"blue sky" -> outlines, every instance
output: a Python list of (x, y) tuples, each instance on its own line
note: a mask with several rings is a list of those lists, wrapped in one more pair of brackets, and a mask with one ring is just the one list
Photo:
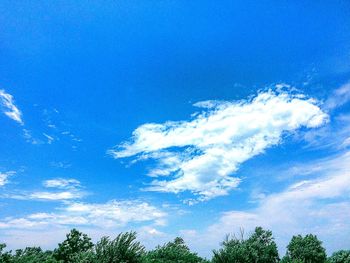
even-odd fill
[(148, 248), (180, 235), (201, 255), (208, 256), (227, 233), (236, 233), (242, 226), (248, 234), (255, 226), (260, 225), (273, 231), (281, 253), (293, 234), (315, 233), (323, 240), (328, 252), (349, 247), (350, 211), (350, 6), (347, 1), (310, 1), (306, 3), (295, 3), (284, 1), (221, 1), (113, 1), (101, 3), (97, 1), (24, 2), (0, 1), (0, 199), (0, 235), (10, 248), (37, 245), (52, 249), (72, 226), (87, 232), (95, 240), (106, 234), (113, 236), (122, 231), (134, 229)]

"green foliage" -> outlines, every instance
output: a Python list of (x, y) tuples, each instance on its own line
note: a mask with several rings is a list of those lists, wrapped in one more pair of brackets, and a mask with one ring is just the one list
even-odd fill
[(3, 249), (7, 246), (4, 244), (0, 244), (0, 263), (61, 263), (59, 262), (53, 258), (53, 253), (50, 251), (44, 251), (39, 247), (28, 247), (24, 249), (20, 249), (16, 250), (14, 254), (11, 253), (11, 251), (7, 252), (3, 252)]
[(350, 250), (341, 250), (334, 253), (327, 259), (325, 250), (322, 246), (322, 242), (318, 240), (316, 236), (310, 234), (303, 237), (301, 235), (293, 236), (287, 247), (287, 252), (284, 258), (279, 261), (277, 247), (271, 232), (258, 227), (247, 239), (243, 238), (243, 231), (240, 238), (232, 237), (227, 236), (219, 250), (215, 251), (211, 262), (200, 257), (196, 253), (192, 253), (182, 238), (178, 237), (173, 241), (157, 247), (153, 251), (146, 252), (144, 247), (140, 242), (136, 241), (136, 232), (130, 232), (122, 233), (112, 240), (108, 237), (103, 237), (95, 246), (89, 237), (75, 229), (71, 230), (62, 243), (58, 244), (58, 248), (53, 251), (44, 251), (39, 247), (28, 247), (24, 249), (18, 249), (14, 251), (6, 251), (6, 244), (0, 244), (0, 263), (211, 263), (315, 263), (350, 263)]
[(304, 261), (297, 259), (292, 259), (288, 256), (286, 256), (288, 255), (284, 256), (280, 262), (281, 263), (305, 263)]
[(271, 263), (279, 261), (277, 246), (272, 235), (272, 232), (264, 230), (260, 227), (255, 228), (255, 232), (251, 235), (247, 241), (248, 248), (251, 262), (262, 263)]
[(202, 263), (207, 262), (195, 254), (197, 253), (192, 253), (189, 248), (185, 244), (183, 239), (177, 236), (173, 242), (169, 242), (162, 246), (158, 246), (155, 250), (148, 252), (144, 259), (146, 263), (171, 263), (175, 262), (180, 263)]
[(7, 252), (7, 250), (5, 253), (4, 249), (6, 248), (6, 244), (0, 243), (0, 263), (10, 263), (11, 261), (11, 252)]
[(137, 263), (142, 262), (142, 258), (144, 253), (144, 247), (140, 243), (136, 241), (136, 232), (127, 232), (126, 233), (122, 233), (117, 236), (114, 240), (110, 240), (109, 237), (104, 237), (96, 244), (95, 249), (95, 256), (93, 262), (100, 263)]
[(46, 263), (54, 263), (58, 262), (53, 258), (53, 256), (52, 252), (48, 251), (44, 252), (40, 247), (28, 247), (23, 250), (21, 249), (16, 250), (15, 254), (12, 259), (12, 262), (17, 263), (35, 263), (39, 262)]
[(350, 263), (350, 250), (341, 250), (332, 254), (332, 255), (328, 260), (327, 262), (330, 263)]
[(222, 247), (219, 251), (214, 250), (213, 252), (214, 254), (213, 259), (213, 263), (224, 263), (233, 262), (242, 263), (249, 262), (249, 256), (247, 253), (247, 248), (245, 240), (241, 239), (233, 238), (229, 239), (229, 236), (227, 236), (225, 241), (222, 242)]
[(89, 253), (92, 249), (94, 245), (91, 240), (87, 235), (82, 233), (75, 229), (72, 229), (70, 233), (67, 236), (66, 240), (58, 245), (58, 248), (54, 252), (54, 257), (55, 259), (64, 263), (71, 263), (84, 262)]
[(310, 234), (303, 237), (301, 235), (293, 236), (290, 242), (287, 247), (287, 252), (283, 262), (291, 262), (295, 263), (299, 262), (308, 263), (325, 263), (327, 258), (325, 250), (322, 246), (322, 242), (317, 239), (317, 236)]
[(230, 239), (228, 236), (222, 244), (222, 248), (218, 251), (213, 251), (214, 255), (213, 259), (213, 263), (229, 263), (233, 262), (242, 263), (271, 263), (278, 262), (279, 260), (277, 247), (275, 242), (271, 231), (267, 231), (262, 229), (261, 227), (257, 227), (252, 235), (246, 240), (243, 239), (243, 233), (241, 239), (234, 237)]

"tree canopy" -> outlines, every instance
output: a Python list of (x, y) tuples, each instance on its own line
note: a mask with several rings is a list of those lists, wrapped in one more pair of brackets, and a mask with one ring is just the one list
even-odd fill
[(333, 255), (329, 258), (328, 263), (350, 263), (350, 250), (341, 250), (331, 254)]
[(59, 261), (61, 261), (65, 263), (75, 263), (81, 261), (82, 254), (83, 254), (91, 250), (94, 246), (95, 245), (91, 242), (91, 238), (75, 229), (72, 229), (70, 233), (66, 235), (66, 240), (62, 241), (64, 242), (58, 244), (58, 248), (54, 250), (54, 258)]
[(279, 261), (277, 246), (272, 235), (272, 231), (266, 231), (260, 227), (256, 227), (254, 232), (249, 238), (245, 240), (242, 235), (240, 239), (235, 237), (231, 238), (227, 237), (225, 241), (222, 243), (222, 247), (219, 251), (214, 251), (213, 263), (230, 263), (228, 262), (247, 263), (251, 262), (258, 263), (273, 263)]
[(315, 263), (321, 263), (326, 262), (327, 258), (326, 252), (322, 245), (322, 241), (318, 240), (317, 236), (309, 234), (304, 237), (300, 235), (293, 236), (290, 242), (287, 247), (287, 252), (283, 262), (294, 262)]
[(145, 253), (144, 246), (140, 244), (140, 242), (136, 241), (136, 232), (127, 232), (119, 234), (113, 241), (108, 237), (102, 237), (100, 241), (96, 243), (95, 250), (95, 255), (94, 262), (99, 263), (140, 263), (142, 262), (144, 253)]
[(335, 252), (328, 258), (320, 240), (315, 235), (309, 234), (305, 236), (298, 235), (292, 237), (288, 245), (286, 254), (281, 261), (279, 258), (278, 251), (271, 231), (256, 226), (254, 231), (245, 239), (243, 230), (240, 237), (232, 236), (227, 236), (225, 240), (221, 243), (221, 248), (213, 251), (213, 256), (211, 260), (204, 259), (194, 252), (192, 252), (181, 237), (177, 237), (172, 241), (148, 251), (145, 248), (137, 239), (136, 232), (129, 232), (121, 233), (113, 239), (109, 237), (102, 237), (99, 241), (94, 244), (89, 236), (73, 228), (66, 236), (66, 239), (61, 243), (59, 243), (57, 248), (52, 251), (49, 250), (45, 251), (38, 247), (29, 247), (12, 251), (7, 249), (6, 244), (0, 244), (0, 263), (118, 263), (234, 263), (275, 263), (279, 262), (284, 263), (350, 263), (350, 250), (342, 250)]
[(189, 248), (186, 245), (183, 239), (179, 237), (176, 237), (173, 242), (169, 242), (163, 246), (159, 246), (154, 250), (147, 253), (145, 257), (145, 263), (169, 263), (173, 262), (184, 263), (201, 263), (206, 261), (201, 258), (195, 253), (191, 252)]

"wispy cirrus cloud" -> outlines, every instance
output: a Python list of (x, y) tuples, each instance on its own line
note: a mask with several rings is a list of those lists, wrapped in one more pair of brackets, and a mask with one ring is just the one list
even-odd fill
[(247, 100), (237, 101), (208, 101), (200, 102), (194, 105), (203, 108), (203, 112), (195, 113), (190, 121), (169, 121), (162, 124), (150, 123), (142, 125), (135, 130), (130, 142), (123, 143), (108, 152), (116, 159), (131, 157), (138, 159), (157, 159), (158, 165), (148, 174), (153, 176), (163, 176), (161, 180), (153, 180), (147, 190), (176, 193), (188, 190), (197, 196), (197, 200), (207, 200), (214, 197), (224, 195), (239, 185), (241, 179), (234, 174), (242, 163), (257, 155), (262, 153), (268, 148), (280, 143), (285, 133), (292, 132), (302, 127), (313, 128), (323, 125), (328, 119), (327, 114), (322, 111), (316, 100), (301, 95), (283, 91), (275, 92), (271, 90), (259, 93), (256, 97)]
[(52, 136), (45, 133), (43, 133), (43, 136), (47, 139), (47, 143), (50, 144), (55, 140)]
[(44, 143), (42, 141), (33, 137), (31, 131), (27, 129), (24, 128), (22, 131), (23, 131), (23, 136), (26, 141), (26, 142), (30, 143), (34, 145), (40, 144)]
[(51, 166), (57, 168), (66, 169), (72, 166), (70, 163), (66, 162), (56, 161), (54, 161), (50, 163)]
[(4, 186), (7, 182), (8, 175), (4, 173), (0, 173), (0, 186)]
[(329, 110), (332, 110), (336, 108), (341, 106), (350, 101), (350, 82), (347, 82), (338, 88), (334, 90), (333, 94), (326, 100), (325, 104), (325, 108)]
[(20, 200), (27, 200), (50, 201), (62, 201), (75, 200), (80, 199), (86, 196), (88, 194), (82, 190), (82, 187), (79, 181), (75, 179), (55, 178), (57, 179), (52, 179), (44, 181), (43, 184), (44, 187), (51, 190), (38, 191), (28, 192), (15, 193), (5, 194), (2, 195), (3, 198), (8, 198)]
[(5, 229), (20, 229), (45, 228), (49, 226), (55, 227), (68, 226), (91, 226), (105, 228), (121, 227), (126, 225), (129, 223), (136, 223), (147, 222), (156, 225), (162, 225), (166, 219), (167, 213), (156, 207), (148, 203), (137, 200), (132, 201), (128, 200), (116, 201), (118, 200), (112, 200), (106, 203), (91, 203), (71, 202), (62, 207), (57, 208), (57, 212), (49, 213), (35, 213), (24, 217), (18, 218), (10, 217), (0, 220), (0, 228)]
[[(85, 194), (84, 193), (80, 191), (75, 190), (73, 191), (61, 191), (57, 192), (41, 191), (30, 193), (26, 195), (23, 195), (23, 198), (27, 198), (35, 200), (55, 201), (65, 200), (78, 199), (82, 198)], [(20, 195), (17, 199), (21, 199)]]
[(7, 184), (8, 182), (8, 178), (16, 172), (12, 171), (9, 171), (7, 172), (0, 172), (0, 187), (1, 187)]
[(305, 131), (295, 136), (296, 139), (301, 139), (308, 143), (303, 148), (326, 149), (341, 150), (350, 146), (350, 138), (349, 134), (350, 130), (350, 116), (348, 112), (344, 111), (338, 111), (344, 106), (350, 102), (350, 80), (348, 82), (340, 86), (330, 93), (323, 106), (323, 107), (332, 117), (332, 122), (325, 126), (315, 129)]
[(43, 184), (45, 187), (50, 188), (71, 189), (75, 189), (81, 186), (80, 182), (78, 180), (74, 179), (69, 179), (59, 178), (55, 178), (57, 179), (52, 179), (44, 181)]
[(134, 199), (132, 200), (112, 200), (100, 203), (94, 202), (90, 203), (77, 200), (85, 196), (81, 184), (78, 180), (70, 178), (55, 178), (41, 182), (48, 191), (36, 191), (34, 192), (8, 195), (7, 197), (23, 200), (54, 201), (59, 201), (59, 205), (47, 211), (32, 213), (19, 217), (11, 216), (0, 218), (0, 232), (3, 239), (11, 247), (18, 247), (23, 244), (28, 245), (48, 247), (53, 246), (62, 240), (67, 232), (74, 227), (78, 227), (89, 233), (97, 239), (104, 235), (110, 235), (111, 231), (124, 231), (129, 229), (130, 225), (140, 233), (140, 238), (156, 243), (156, 237), (163, 237), (164, 233), (158, 230), (158, 227), (163, 227), (167, 225), (168, 213), (165, 211), (172, 208), (158, 207), (146, 201)]
[[(342, 154), (324, 159), (299, 165), (299, 173), (308, 174), (308, 179), (299, 179), (290, 185), (284, 190), (267, 195), (260, 199), (256, 208), (243, 210), (233, 210), (222, 213), (217, 222), (211, 225), (204, 231), (200, 232), (196, 232), (196, 236), (190, 238), (193, 240), (201, 239), (205, 243), (211, 244), (211, 248), (217, 246), (222, 239), (227, 233), (238, 232), (240, 228), (244, 228), (246, 232), (250, 232), (257, 226), (262, 226), (273, 231), (282, 252), (292, 236), (296, 234), (306, 234), (311, 233), (319, 235), (330, 252), (348, 247), (350, 244), (350, 239), (348, 234), (350, 227), (350, 187), (350, 150)], [(199, 250), (204, 250), (195, 243), (193, 244)]]
[(13, 96), (10, 94), (5, 92), (5, 90), (0, 89), (0, 104), (2, 107), (3, 113), (10, 118), (20, 124), (23, 125), (24, 123), (22, 119), (22, 114), (21, 112), (15, 104)]

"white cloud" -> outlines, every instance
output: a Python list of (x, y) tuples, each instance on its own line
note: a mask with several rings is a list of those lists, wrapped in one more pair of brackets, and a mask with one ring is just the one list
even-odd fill
[(39, 144), (42, 144), (43, 143), (42, 141), (37, 139), (33, 137), (31, 131), (27, 129), (25, 129), (21, 130), (23, 131), (23, 136), (26, 141), (27, 142), (35, 145)]
[[(345, 154), (305, 165), (305, 173), (309, 173), (318, 176), (313, 179), (299, 181), (292, 184), (288, 188), (281, 192), (268, 195), (260, 201), (255, 209), (247, 210), (238, 210), (228, 211), (222, 214), (218, 221), (197, 235), (193, 240), (198, 240), (199, 238), (213, 247), (217, 246), (227, 233), (237, 233), (242, 226), (248, 232), (252, 231), (256, 226), (262, 226), (273, 231), (280, 249), (283, 252), (292, 235), (312, 233), (317, 234), (324, 243), (330, 253), (335, 250), (343, 249), (350, 246), (350, 238), (348, 234), (350, 229), (350, 152), (346, 152)], [(198, 251), (204, 251), (204, 248), (194, 242), (193, 245)], [(319, 168), (315, 170), (311, 170), (313, 165)]]
[(332, 122), (327, 125), (321, 127), (317, 129), (307, 130), (294, 135), (293, 137), (298, 141), (308, 142), (303, 146), (304, 149), (321, 150), (329, 149), (334, 150), (343, 150), (349, 147), (350, 120), (350, 114), (343, 113), (333, 117)]
[(35, 192), (28, 194), (30, 195), (23, 196), (23, 197), (36, 200), (40, 200), (55, 201), (64, 200), (77, 199), (81, 198), (85, 195), (83, 192), (77, 191), (72, 191), (52, 192), (42, 191), (40, 192)]
[(80, 183), (79, 181), (75, 179), (71, 179), (57, 178), (58, 179), (53, 179), (47, 180), (43, 182), (43, 185), (48, 188), (53, 188), (68, 189), (80, 187)]
[(8, 249), (13, 251), (19, 248), (24, 248), (30, 246), (39, 246), (44, 249), (52, 249), (56, 247), (58, 243), (64, 241), (66, 233), (67, 233), (71, 230), (67, 227), (68, 228), (49, 228), (44, 231), (37, 231), (37, 229), (33, 229), (29, 228), (25, 229), (3, 229), (1, 232), (2, 242), (6, 243)]
[[(166, 213), (154, 206), (148, 203), (135, 200), (131, 201), (119, 201), (113, 200), (106, 203), (80, 203), (76, 202), (68, 203), (63, 207), (57, 208), (58, 212), (48, 213), (35, 213), (22, 218), (15, 218), (9, 217), (0, 221), (0, 228), (11, 229), (21, 229), (46, 228), (49, 226), (53, 227), (74, 226), (91, 226), (103, 228), (110, 228), (121, 227), (131, 223), (135, 223), (148, 222), (157, 225), (159, 221), (164, 221), (167, 215)], [(158, 235), (160, 232), (152, 230), (153, 228), (148, 230), (151, 231), (153, 235)]]
[(18, 194), (5, 194), (1, 196), (5, 198), (10, 198), (20, 200), (28, 200), (51, 201), (58, 201), (73, 200), (82, 198), (88, 194), (81, 189), (81, 185), (79, 181), (75, 179), (69, 179), (58, 178), (47, 180), (42, 183), (45, 188), (53, 188), (53, 191), (42, 191), (26, 192), (22, 192)]
[(63, 162), (60, 161), (56, 162), (51, 162), (50, 165), (56, 168), (59, 168), (66, 169), (72, 166), (70, 163), (66, 162)]
[(330, 96), (327, 100), (325, 104), (325, 108), (331, 110), (341, 106), (350, 101), (350, 82), (348, 82), (337, 89), (333, 92), (332, 96)]
[[(72, 226), (66, 225), (61, 225), (54, 227), (46, 225), (41, 225), (42, 231), (38, 231), (36, 227), (1, 229), (0, 227), (2, 242), (6, 243), (8, 249), (14, 250), (20, 248), (24, 248), (28, 246), (39, 246), (44, 249), (52, 249), (56, 248), (58, 243), (63, 241), (66, 237), (66, 234), (70, 231)], [(137, 234), (137, 239), (149, 249), (153, 249), (157, 245), (165, 243), (174, 238), (174, 236), (170, 236), (160, 231), (152, 225), (146, 225), (138, 228), (134, 228), (131, 230), (136, 230)], [(93, 242), (97, 242), (103, 236), (110, 236), (114, 238), (121, 232), (130, 231), (129, 226), (114, 228), (112, 230), (109, 228), (103, 228), (103, 226), (81, 226), (77, 226), (79, 230), (87, 234), (91, 237)]]
[(53, 192), (45, 191), (37, 191), (30, 193), (22, 192), (24, 193), (16, 193), (4, 194), (0, 196), (3, 198), (7, 198), (19, 200), (28, 200), (49, 201), (60, 201), (71, 200), (80, 199), (87, 195), (86, 194), (86, 193), (81, 191), (75, 190), (69, 191), (71, 190), (66, 190), (68, 191), (51, 191)]
[(43, 133), (43, 136), (45, 136), (47, 140), (47, 143), (50, 144), (54, 141), (54, 138), (51, 136), (45, 133)]
[(4, 173), (0, 173), (0, 186), (4, 186), (7, 182), (8, 175)]
[(14, 249), (23, 248), (29, 246), (40, 246), (46, 249), (52, 249), (57, 246), (57, 243), (65, 239), (65, 235), (71, 228), (75, 227), (87, 234), (96, 242), (103, 236), (110, 236), (114, 237), (120, 232), (125, 231), (136, 230), (138, 234), (138, 239), (150, 249), (162, 241), (165, 242), (168, 238), (165, 233), (161, 232), (158, 228), (158, 223), (166, 221), (168, 216), (166, 212), (146, 202), (136, 200), (128, 201), (120, 201), (112, 200), (106, 203), (67, 203), (63, 206), (55, 209), (53, 213), (36, 213), (17, 218), (9, 217), (0, 220), (0, 233), (3, 242), (6, 242), (10, 249)]
[(14, 100), (12, 95), (8, 93), (5, 92), (5, 90), (0, 90), (0, 104), (2, 105), (5, 116), (6, 115), (13, 120), (17, 122), (22, 125), (24, 124), (23, 120), (22, 119), (22, 114), (21, 112), (14, 103)]
[(241, 179), (233, 175), (238, 169), (240, 164), (261, 153), (271, 146), (279, 144), (285, 133), (294, 131), (301, 127), (311, 128), (318, 127), (327, 122), (328, 117), (319, 107), (316, 101), (299, 94), (292, 95), (286, 92), (274, 92), (270, 90), (259, 94), (253, 99), (236, 102), (208, 101), (196, 103), (196, 106), (205, 107), (202, 112), (194, 115), (193, 119), (189, 121), (169, 121), (163, 124), (149, 123), (140, 126), (133, 133), (132, 141), (120, 145), (108, 152), (116, 158), (136, 157), (136, 159), (156, 159), (160, 164), (148, 174), (152, 176), (167, 176), (166, 180), (154, 180), (146, 190), (177, 193), (187, 190), (198, 196), (197, 200), (206, 200), (218, 196), (228, 194), (229, 190), (236, 188)]
[(8, 183), (8, 178), (16, 172), (10, 171), (8, 172), (1, 173), (0, 171), (0, 187), (3, 186)]

